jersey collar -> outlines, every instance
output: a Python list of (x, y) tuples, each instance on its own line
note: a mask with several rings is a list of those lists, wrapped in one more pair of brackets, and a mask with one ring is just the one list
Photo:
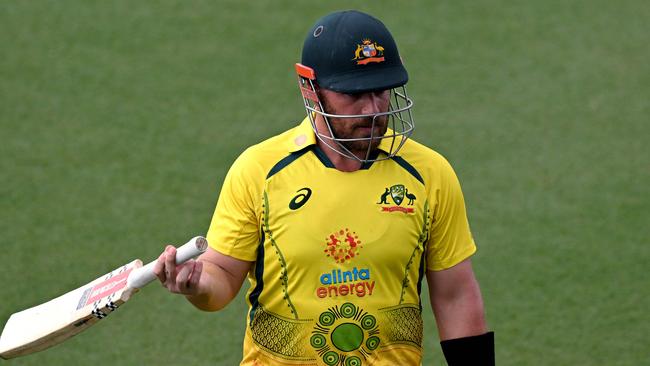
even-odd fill
[[(378, 149), (388, 155), (388, 153), (392, 150), (391, 148), (393, 144), (395, 144), (400, 143), (398, 139), (387, 138), (383, 138), (380, 142)], [(392, 129), (388, 128), (385, 134), (386, 135), (391, 135), (395, 133)]]

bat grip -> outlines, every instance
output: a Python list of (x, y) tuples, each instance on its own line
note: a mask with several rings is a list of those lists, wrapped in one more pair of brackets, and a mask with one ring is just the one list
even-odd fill
[[(178, 248), (176, 254), (176, 264), (181, 264), (202, 253), (207, 249), (208, 243), (206, 239), (202, 236), (198, 236), (193, 238), (185, 244)], [(127, 280), (127, 286), (130, 288), (141, 288), (153, 281), (156, 277), (153, 271), (156, 261), (152, 261), (146, 265), (133, 271), (129, 276)]]

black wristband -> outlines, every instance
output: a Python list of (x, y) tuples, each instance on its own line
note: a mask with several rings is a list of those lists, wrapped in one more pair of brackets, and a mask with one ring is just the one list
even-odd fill
[(495, 366), (494, 337), (494, 332), (488, 332), (481, 335), (446, 340), (440, 342), (446, 360), (449, 366)]

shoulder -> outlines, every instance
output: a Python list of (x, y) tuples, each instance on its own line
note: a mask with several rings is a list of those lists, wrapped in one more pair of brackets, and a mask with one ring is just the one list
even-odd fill
[(287, 147), (293, 133), (294, 128), (267, 139), (244, 150), (235, 160), (230, 167), (223, 183), (220, 196), (219, 202), (239, 202), (238, 207), (249, 207), (253, 209), (257, 207), (259, 202), (258, 198), (261, 197), (265, 182), (269, 173), (276, 164), (291, 153)]
[(397, 156), (402, 159), (414, 169), (423, 178), (425, 185), (439, 183), (441, 179), (450, 175), (456, 177), (448, 160), (440, 153), (412, 139), (408, 139)]

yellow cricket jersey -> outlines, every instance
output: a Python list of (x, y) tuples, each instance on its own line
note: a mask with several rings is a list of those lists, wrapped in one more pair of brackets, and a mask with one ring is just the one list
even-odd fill
[(242, 260), (255, 262), (248, 276), (251, 286), (247, 294), (249, 307), (242, 365), (417, 365), (421, 363), (423, 328), (420, 300), (421, 285), (427, 269), (436, 271), (452, 267), (472, 255), (476, 248), (469, 230), (461, 188), (452, 168), (442, 155), (409, 139), (396, 157), (370, 164), (355, 172), (339, 172), (318, 147), (309, 120), (305, 119), (299, 126), (247, 149), (234, 163), (225, 180), (207, 237), (211, 246), (221, 253)]

